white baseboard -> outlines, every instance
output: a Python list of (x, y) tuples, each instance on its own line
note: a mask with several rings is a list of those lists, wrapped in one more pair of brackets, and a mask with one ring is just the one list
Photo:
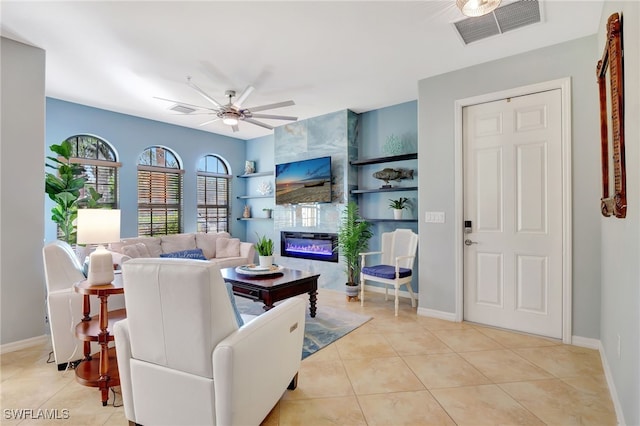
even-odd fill
[(572, 340), (571, 344), (578, 346), (596, 350), (600, 351), (599, 352), (604, 372), (612, 401), (616, 414), (618, 425), (625, 425), (624, 417), (615, 385), (604, 349), (600, 340), (599, 339), (587, 338), (579, 336), (572, 336)]
[(601, 346), (601, 342), (597, 339), (589, 338), (578, 336), (571, 336), (571, 344), (577, 346), (598, 350)]
[(607, 359), (604, 349), (600, 340), (597, 340), (598, 344), (598, 348), (602, 362), (604, 372), (607, 383), (616, 414), (618, 425), (622, 426), (626, 425), (624, 418), (624, 414), (619, 400), (618, 395), (610, 368)]
[(35, 337), (19, 341), (8, 343), (0, 346), (0, 354), (8, 353), (27, 348), (34, 346), (38, 344), (44, 343), (49, 341), (49, 337), (47, 334)]
[(427, 308), (422, 308), (418, 307), (417, 312), (418, 315), (428, 317), (445, 320), (453, 322), (457, 322), (455, 313), (446, 312)]

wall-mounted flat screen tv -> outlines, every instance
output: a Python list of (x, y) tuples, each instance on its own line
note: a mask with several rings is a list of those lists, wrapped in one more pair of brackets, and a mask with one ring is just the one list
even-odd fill
[(276, 189), (275, 202), (279, 205), (309, 203), (331, 203), (331, 156), (323, 157), (280, 164), (276, 164), (275, 179)]

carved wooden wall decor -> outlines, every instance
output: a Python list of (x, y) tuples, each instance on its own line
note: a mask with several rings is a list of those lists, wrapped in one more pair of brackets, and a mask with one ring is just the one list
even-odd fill
[(601, 136), (602, 186), (601, 211), (605, 217), (614, 216), (620, 218), (626, 217), (627, 202), (626, 197), (626, 179), (624, 133), (624, 88), (623, 55), (622, 20), (617, 12), (609, 17), (607, 25), (607, 39), (602, 59), (597, 62), (597, 78), (599, 90), (600, 108)]

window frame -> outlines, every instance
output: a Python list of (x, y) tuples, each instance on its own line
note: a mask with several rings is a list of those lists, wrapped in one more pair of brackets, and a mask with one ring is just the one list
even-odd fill
[[(183, 232), (184, 175), (185, 171), (177, 154), (172, 150), (163, 146), (149, 146), (142, 151), (138, 157), (136, 170), (137, 184), (137, 228), (139, 236), (171, 235)], [(150, 150), (162, 149), (165, 153), (169, 153), (175, 163), (176, 167), (169, 167), (139, 163)], [(144, 183), (149, 197), (144, 197), (145, 201), (141, 202), (141, 186)], [(177, 178), (177, 185), (171, 188), (167, 188), (169, 180)], [(141, 181), (141, 174), (149, 176), (145, 182)], [(154, 202), (153, 198), (164, 199), (164, 202)], [(163, 190), (158, 191), (162, 184), (161, 180), (165, 180)], [(154, 162), (153, 155), (149, 154), (150, 163)], [(174, 215), (178, 217), (173, 220), (168, 219)], [(158, 221), (154, 220), (162, 217), (165, 219)], [(148, 212), (143, 217), (142, 212)]]
[[(214, 154), (206, 154), (200, 158), (198, 166), (196, 169), (196, 205), (197, 221), (196, 226), (198, 232), (230, 232), (231, 208), (231, 181), (233, 176), (229, 172), (229, 167), (226, 161), (218, 155)], [(219, 179), (225, 180), (225, 193), (223, 199), (227, 204), (218, 204), (220, 197), (218, 189), (219, 183)], [(215, 204), (208, 202), (208, 192), (207, 187), (210, 179), (213, 179)], [(208, 159), (215, 159), (217, 172), (206, 171), (207, 167), (209, 163)], [(226, 210), (225, 216), (219, 214), (219, 210)], [(209, 210), (215, 211), (213, 215), (209, 215)], [(205, 166), (205, 170), (201, 169), (202, 162)], [(224, 169), (225, 173), (220, 173), (220, 168)], [(202, 193), (201, 186), (204, 186), (204, 194)], [(214, 229), (210, 226), (213, 222)]]

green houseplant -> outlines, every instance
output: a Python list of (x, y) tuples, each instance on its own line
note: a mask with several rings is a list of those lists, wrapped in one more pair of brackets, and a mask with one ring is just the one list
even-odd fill
[(47, 156), (48, 162), (45, 167), (55, 170), (55, 174), (48, 171), (45, 175), (45, 192), (55, 204), (51, 211), (51, 218), (58, 226), (61, 239), (70, 244), (75, 244), (77, 232), (75, 223), (78, 207), (97, 208), (97, 201), (103, 196), (92, 187), (86, 185), (88, 181), (85, 175), (85, 171), (82, 166), (71, 161), (72, 153), (72, 145), (66, 140), (59, 145), (55, 143), (49, 147), (59, 157)]
[(273, 240), (265, 236), (266, 235), (261, 236), (256, 233), (258, 240), (255, 244), (256, 251), (258, 252), (259, 258), (259, 265), (262, 267), (271, 267), (273, 264), (273, 254), (274, 244)]
[(349, 202), (343, 211), (339, 222), (337, 250), (338, 249), (346, 268), (347, 278), (347, 286), (358, 286), (359, 264), (359, 254), (367, 249), (369, 240), (373, 235), (370, 229), (372, 225), (360, 217), (358, 206), (355, 202)]
[(401, 197), (397, 200), (391, 199), (389, 201), (389, 206), (394, 212), (394, 219), (398, 220), (402, 218), (402, 213), (403, 209), (409, 209), (409, 199), (405, 197)]

